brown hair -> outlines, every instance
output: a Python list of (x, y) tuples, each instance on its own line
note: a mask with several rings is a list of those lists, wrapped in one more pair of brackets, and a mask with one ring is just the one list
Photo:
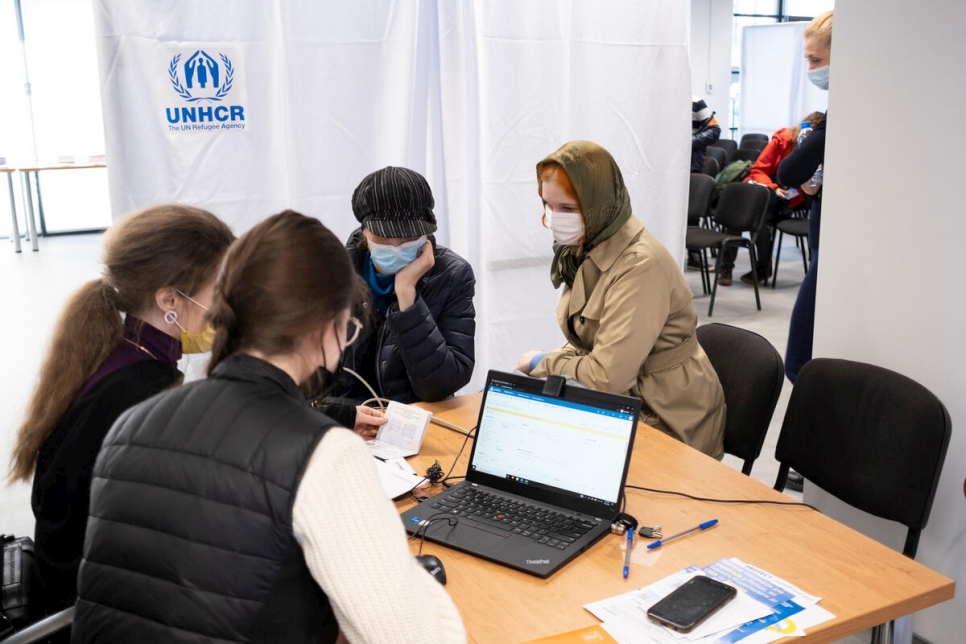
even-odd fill
[(824, 115), (820, 112), (816, 111), (811, 113), (803, 119), (800, 123), (792, 127), (787, 128), (791, 136), (792, 148), (797, 147), (797, 142), (801, 129), (801, 122), (808, 121), (813, 129), (821, 120)]
[(833, 11), (830, 10), (816, 16), (809, 24), (803, 33), (803, 37), (806, 39), (814, 36), (818, 42), (822, 44), (827, 48), (831, 48), (833, 20)]
[[(560, 175), (556, 180), (568, 198), (573, 199), (580, 207), (580, 200), (566, 171), (560, 164), (555, 161), (549, 161), (544, 164), (540, 171), (538, 185), (538, 193), (542, 198), (542, 190), (543, 182), (555, 177), (558, 171), (560, 171)], [(543, 212), (542, 219), (544, 226), (546, 226), (545, 211)]]
[(179, 205), (160, 205), (131, 215), (110, 227), (104, 238), (104, 267), (101, 278), (87, 283), (72, 295), (59, 318), (13, 450), (9, 477), (11, 482), (29, 479), (35, 467), (39, 450), (84, 384), (120, 343), (123, 335), (122, 312), (136, 314), (150, 306), (157, 290), (170, 286), (192, 296), (210, 281), (234, 236), (226, 224), (205, 210)]
[(345, 248), (335, 235), (318, 220), (287, 209), (263, 221), (241, 237), (229, 251), (216, 286), (209, 318), (216, 331), (208, 372), (209, 376), (219, 363), (240, 350), (253, 349), (267, 355), (277, 355), (295, 350), (297, 340), (308, 332), (321, 329), (344, 310), (353, 306), (355, 297), (365, 286), (352, 267)]

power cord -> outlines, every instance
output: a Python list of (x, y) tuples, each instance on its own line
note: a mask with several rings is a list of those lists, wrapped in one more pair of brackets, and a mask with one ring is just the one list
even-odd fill
[(446, 512), (439, 512), (432, 515), (427, 519), (422, 521), (417, 529), (408, 539), (413, 541), (417, 536), (421, 539), (417, 556), (421, 556), (427, 530), (430, 524), (445, 517), (448, 523), (452, 528), (459, 524), (459, 519), (455, 516)]
[(343, 367), (343, 371), (350, 374), (366, 387), (373, 397), (363, 403), (364, 404), (374, 401), (379, 405), (380, 409), (385, 410), (385, 406), (383, 402), (385, 399), (379, 396), (366, 380), (357, 373), (351, 369)]
[(762, 504), (806, 507), (819, 512), (819, 510), (813, 506), (802, 502), (788, 501), (789, 502), (760, 499), (725, 499), (701, 497), (678, 491), (657, 489), (627, 484), (624, 488), (634, 489), (654, 493), (680, 496), (694, 500), (707, 502), (727, 504)]
[[(468, 441), (476, 431), (475, 425), (470, 431), (465, 433), (463, 442), (453, 462), (453, 464), (448, 471), (451, 474), (455, 468), (462, 453), (463, 452)], [(447, 486), (447, 481), (458, 478), (465, 478), (465, 476), (460, 477), (456, 477), (449, 475), (442, 479), (443, 484)]]

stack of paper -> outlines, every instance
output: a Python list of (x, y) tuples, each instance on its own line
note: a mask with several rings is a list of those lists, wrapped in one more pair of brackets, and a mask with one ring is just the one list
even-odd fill
[[(807, 594), (786, 582), (735, 558), (721, 560), (705, 568), (694, 566), (646, 587), (604, 600), (585, 605), (586, 609), (603, 621), (602, 625), (619, 644), (648, 644), (663, 643), (686, 644), (764, 644), (787, 636), (804, 635), (804, 629), (834, 618), (832, 614), (817, 605), (819, 598)], [(689, 633), (678, 633), (647, 618), (647, 609), (694, 575), (707, 575), (736, 587), (739, 591), (737, 597)]]

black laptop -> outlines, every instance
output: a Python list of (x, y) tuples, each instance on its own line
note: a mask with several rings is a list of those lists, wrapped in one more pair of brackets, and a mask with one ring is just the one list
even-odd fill
[(621, 497), (628, 470), (640, 408), (640, 399), (591, 390), (553, 375), (545, 381), (519, 375), (489, 371), (465, 481), (401, 514), (408, 533), (425, 534), (425, 538), (541, 577), (547, 577), (606, 534), (620, 510)]

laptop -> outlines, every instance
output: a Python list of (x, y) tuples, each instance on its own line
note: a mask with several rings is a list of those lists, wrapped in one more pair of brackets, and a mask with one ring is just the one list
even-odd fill
[(489, 370), (465, 480), (401, 514), (407, 532), (540, 577), (547, 577), (602, 538), (618, 515), (629, 466), (641, 403), (637, 398), (595, 391), (554, 375), (545, 380)]

